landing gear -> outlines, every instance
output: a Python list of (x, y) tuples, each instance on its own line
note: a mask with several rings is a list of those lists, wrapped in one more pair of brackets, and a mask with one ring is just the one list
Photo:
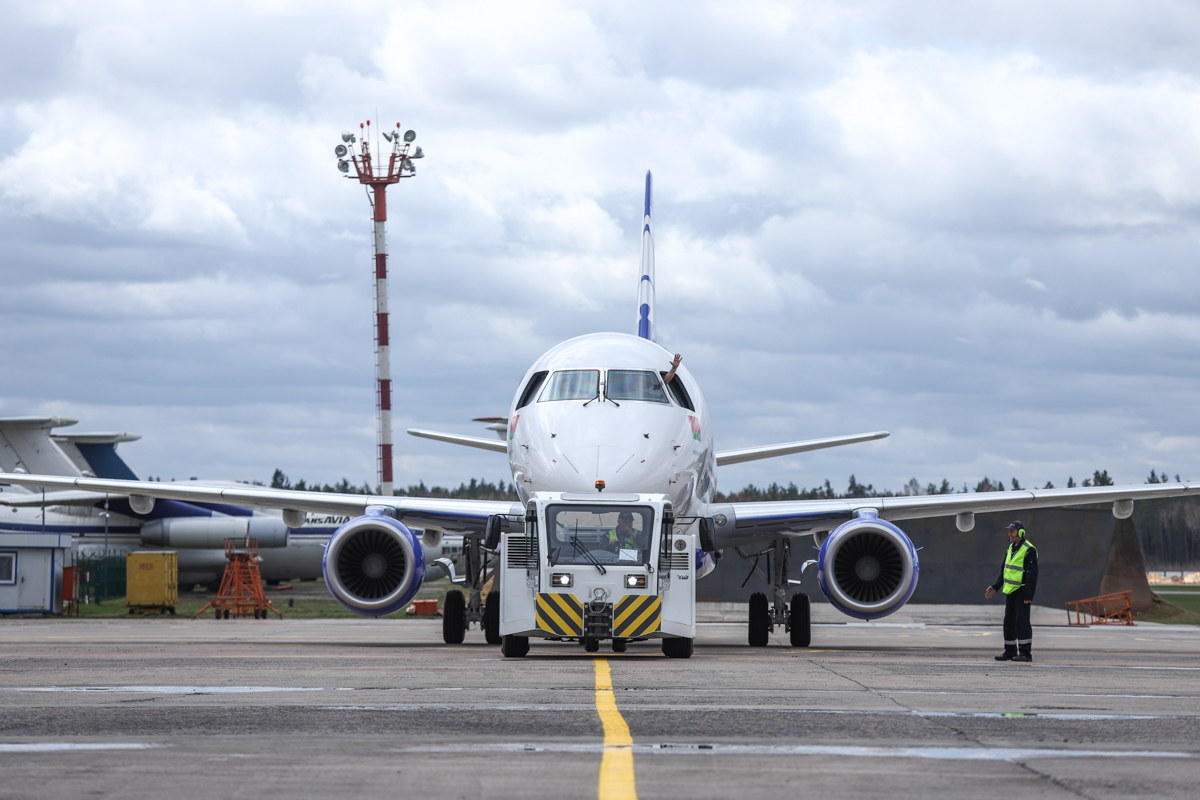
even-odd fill
[(502, 636), (501, 649), (501, 653), (505, 658), (523, 657), (529, 652), (529, 638), (524, 636), (508, 635)]
[(790, 642), (793, 647), (808, 647), (811, 642), (810, 603), (808, 596), (798, 591), (791, 599), (788, 627)]
[(502, 643), (502, 638), (499, 632), (500, 620), (500, 593), (494, 590), (487, 595), (483, 616), (483, 626), (486, 643), (493, 645)]
[(466, 610), (466, 604), (464, 594), (458, 590), (451, 590), (446, 593), (443, 605), (443, 641), (448, 644), (463, 644), (467, 625)]
[(748, 644), (753, 647), (765, 647), (768, 643), (768, 638), (771, 627), (771, 617), (766, 595), (762, 593), (756, 593), (751, 596), (749, 603), (748, 632)]
[(455, 572), (453, 561), (447, 558), (437, 559), (448, 571), (452, 583), (464, 587), (465, 591), (454, 589), (447, 592), (443, 605), (443, 641), (448, 644), (462, 644), (472, 623), (478, 623), (488, 644), (502, 644), (499, 631), (500, 599), (498, 591), (490, 592), (485, 605), (483, 598), (483, 590), (490, 580), (489, 562), (493, 556), (484, 548), (479, 536), (464, 539), (465, 574), (460, 577)]
[(664, 655), (670, 658), (690, 658), (693, 653), (694, 639), (685, 637), (671, 637), (662, 639), (662, 651)]
[[(766, 568), (760, 573), (772, 586), (773, 603), (764, 592), (751, 595), (748, 608), (748, 645), (755, 647), (767, 646), (770, 634), (779, 625), (789, 633), (790, 644), (794, 647), (808, 647), (811, 642), (810, 604), (807, 595), (798, 591), (788, 601), (787, 594), (790, 586), (798, 585), (801, 581), (788, 579), (788, 563), (791, 541), (780, 537), (762, 551), (752, 554), (739, 553), (743, 557), (754, 561), (750, 574), (758, 570), (759, 559), (766, 557)], [(806, 562), (801, 569), (805, 568), (815, 562)]]

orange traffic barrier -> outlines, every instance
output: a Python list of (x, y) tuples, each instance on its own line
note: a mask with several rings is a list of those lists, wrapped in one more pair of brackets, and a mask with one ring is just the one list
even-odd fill
[(1074, 601), (1067, 601), (1069, 625), (1126, 625), (1133, 626), (1131, 603), (1132, 590), (1125, 591)]
[(410, 616), (439, 616), (438, 607), (438, 601), (435, 599), (421, 599), (413, 601), (406, 611), (406, 614)]

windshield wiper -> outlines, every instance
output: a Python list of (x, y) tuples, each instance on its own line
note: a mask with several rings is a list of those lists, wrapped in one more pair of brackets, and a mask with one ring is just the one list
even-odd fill
[(601, 575), (606, 574), (607, 570), (591, 552), (591, 551), (580, 544), (577, 538), (577, 533), (572, 533), (570, 541), (575, 552), (581, 555), (590, 563), (597, 568)]

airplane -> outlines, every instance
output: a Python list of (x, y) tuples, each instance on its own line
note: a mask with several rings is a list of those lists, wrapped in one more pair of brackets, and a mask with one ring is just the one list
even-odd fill
[[(0, 514), (0, 532), (71, 532), (77, 553), (85, 556), (120, 555), (137, 550), (169, 548), (178, 550), (179, 585), (205, 584), (215, 589), (226, 567), (224, 540), (254, 538), (260, 549), (260, 569), (267, 582), (320, 579), (325, 544), (338, 527), (350, 518), (344, 515), (311, 516), (304, 527), (288, 530), (277, 514), (257, 512), (224, 504), (171, 502), (157, 505), (148, 515), (135, 512), (125, 498), (93, 492), (52, 493), (47, 495), (0, 486), (0, 505), (10, 506), (10, 513)], [(118, 444), (139, 440), (140, 436), (129, 433), (60, 433), (56, 430), (77, 424), (76, 420), (63, 417), (0, 417), (0, 471), (137, 480), (136, 475), (116, 451)], [(447, 537), (426, 546), (433, 558), (456, 558), (462, 543)]]
[[(1129, 518), (1136, 500), (1186, 495), (1200, 490), (1193, 482), (874, 498), (715, 503), (716, 467), (880, 439), (889, 433), (878, 431), (719, 451), (703, 393), (679, 356), (656, 342), (653, 234), (651, 224), (652, 175), (646, 173), (641, 267), (634, 333), (588, 333), (558, 344), (536, 360), (518, 383), (500, 440), (411, 428), (410, 435), (507, 454), (518, 502), (350, 495), (244, 486), (172, 485), (142, 481), (0, 473), (0, 482), (127, 495), (132, 508), (147, 512), (158, 499), (282, 509), (284, 522), (297, 528), (309, 514), (353, 515), (330, 538), (323, 565), (327, 586), (343, 607), (367, 616), (381, 616), (403, 609), (427, 577), (425, 558), (412, 526), (463, 534), (469, 566), (464, 580), (470, 602), (457, 589), (446, 595), (442, 637), (448, 644), (463, 641), (463, 630), (478, 620), (489, 643), (500, 643), (504, 656), (524, 656), (527, 636), (502, 627), (490, 593), (483, 608), (480, 594), (490, 571), (503, 561), (497, 548), (514, 529), (539, 525), (540, 498), (552, 495), (567, 501), (659, 497), (671, 530), (689, 532), (673, 544), (696, 541), (694, 576), (710, 573), (718, 553), (756, 560), (769, 555), (772, 598), (761, 592), (750, 598), (747, 620), (747, 644), (765, 647), (771, 631), (781, 626), (795, 648), (811, 645), (808, 595), (793, 591), (813, 565), (820, 590), (836, 610), (867, 621), (894, 613), (911, 598), (919, 576), (918, 550), (897, 523), (913, 519), (953, 516), (959, 531), (972, 531), (977, 513), (1110, 502), (1115, 518)], [(691, 637), (659, 630), (668, 657), (691, 657)], [(791, 568), (796, 543), (818, 544), (817, 556)], [(527, 555), (508, 553), (540, 570), (536, 542)], [(581, 635), (559, 637), (594, 649), (596, 639)], [(606, 565), (588, 554), (583, 562), (603, 575)], [(613, 637), (613, 650), (622, 651), (627, 640)], [(558, 551), (543, 554), (552, 566)]]

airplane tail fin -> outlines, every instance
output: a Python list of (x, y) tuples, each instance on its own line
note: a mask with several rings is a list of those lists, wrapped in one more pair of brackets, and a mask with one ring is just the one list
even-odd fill
[(638, 293), (638, 336), (655, 342), (654, 309), (655, 302), (654, 279), (654, 260), (653, 237), (651, 228), (652, 184), (652, 176), (649, 170), (646, 175), (644, 215), (642, 237), (642, 251), (641, 274)]

